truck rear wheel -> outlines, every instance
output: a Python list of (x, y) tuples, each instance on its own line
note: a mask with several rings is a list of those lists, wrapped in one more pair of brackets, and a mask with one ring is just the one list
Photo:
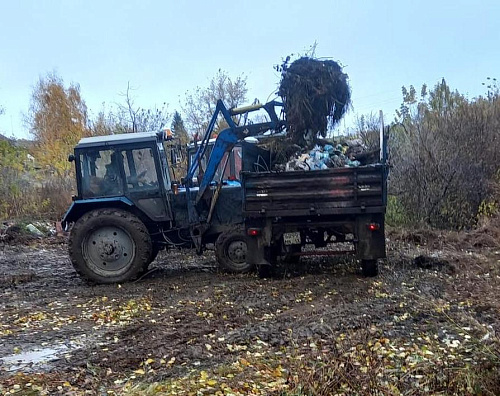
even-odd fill
[(283, 257), (282, 256), (282, 260), (284, 263), (293, 264), (298, 264), (300, 261), (300, 255), (296, 254), (301, 252), (301, 245), (297, 244), (293, 244), (285, 247), (285, 253)]
[(377, 260), (363, 260), (361, 261), (362, 267), (362, 272), (363, 276), (368, 277), (374, 277), (378, 275), (378, 265)]
[(264, 279), (272, 278), (274, 275), (274, 269), (272, 265), (259, 265), (258, 268), (258, 272), (259, 278)]
[(99, 209), (90, 212), (81, 217), (75, 224), (72, 229), (69, 242), (69, 251), (72, 263), (75, 269), (83, 278), (96, 283), (119, 283), (129, 281), (138, 277), (144, 270), (152, 256), (152, 242), (148, 231), (144, 224), (135, 216), (125, 211), (117, 209)]
[(231, 273), (245, 273), (250, 271), (253, 269), (253, 265), (247, 263), (246, 258), (247, 248), (246, 236), (243, 227), (237, 227), (220, 234), (215, 245), (215, 253), (218, 262), (223, 269)]

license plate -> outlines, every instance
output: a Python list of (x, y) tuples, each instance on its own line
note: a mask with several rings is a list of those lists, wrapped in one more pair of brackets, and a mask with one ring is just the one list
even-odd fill
[(293, 232), (289, 233), (285, 233), (283, 236), (285, 245), (288, 245), (301, 244), (301, 239), (300, 232)]

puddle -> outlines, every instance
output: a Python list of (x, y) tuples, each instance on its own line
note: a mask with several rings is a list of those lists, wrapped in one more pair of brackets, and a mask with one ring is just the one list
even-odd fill
[(80, 348), (75, 344), (61, 344), (59, 345), (53, 345), (49, 347), (39, 348), (10, 355), (0, 358), (0, 367), (2, 367), (8, 371), (16, 371), (37, 368), (39, 369), (47, 366), (49, 362), (59, 359), (61, 355), (68, 353)]

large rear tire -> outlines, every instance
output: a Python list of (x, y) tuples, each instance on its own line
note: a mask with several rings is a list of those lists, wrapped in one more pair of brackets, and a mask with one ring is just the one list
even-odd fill
[(69, 242), (69, 252), (72, 263), (76, 271), (84, 278), (95, 283), (122, 283), (135, 279), (142, 273), (152, 257), (153, 248), (149, 233), (143, 222), (131, 213), (117, 209), (98, 209), (85, 214), (76, 222), (71, 231)]
[(219, 235), (215, 245), (215, 252), (218, 263), (225, 271), (232, 273), (247, 273), (253, 269), (253, 265), (247, 263), (246, 259), (247, 247), (246, 236), (243, 227), (236, 227)]

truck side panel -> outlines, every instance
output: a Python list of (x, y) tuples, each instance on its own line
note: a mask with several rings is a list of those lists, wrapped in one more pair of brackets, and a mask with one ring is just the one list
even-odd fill
[(358, 213), (384, 212), (384, 165), (372, 165), (354, 168), (339, 168), (311, 171), (300, 171), (276, 173), (269, 172), (257, 173), (243, 173), (244, 195), (243, 211), (246, 217), (298, 216)]

